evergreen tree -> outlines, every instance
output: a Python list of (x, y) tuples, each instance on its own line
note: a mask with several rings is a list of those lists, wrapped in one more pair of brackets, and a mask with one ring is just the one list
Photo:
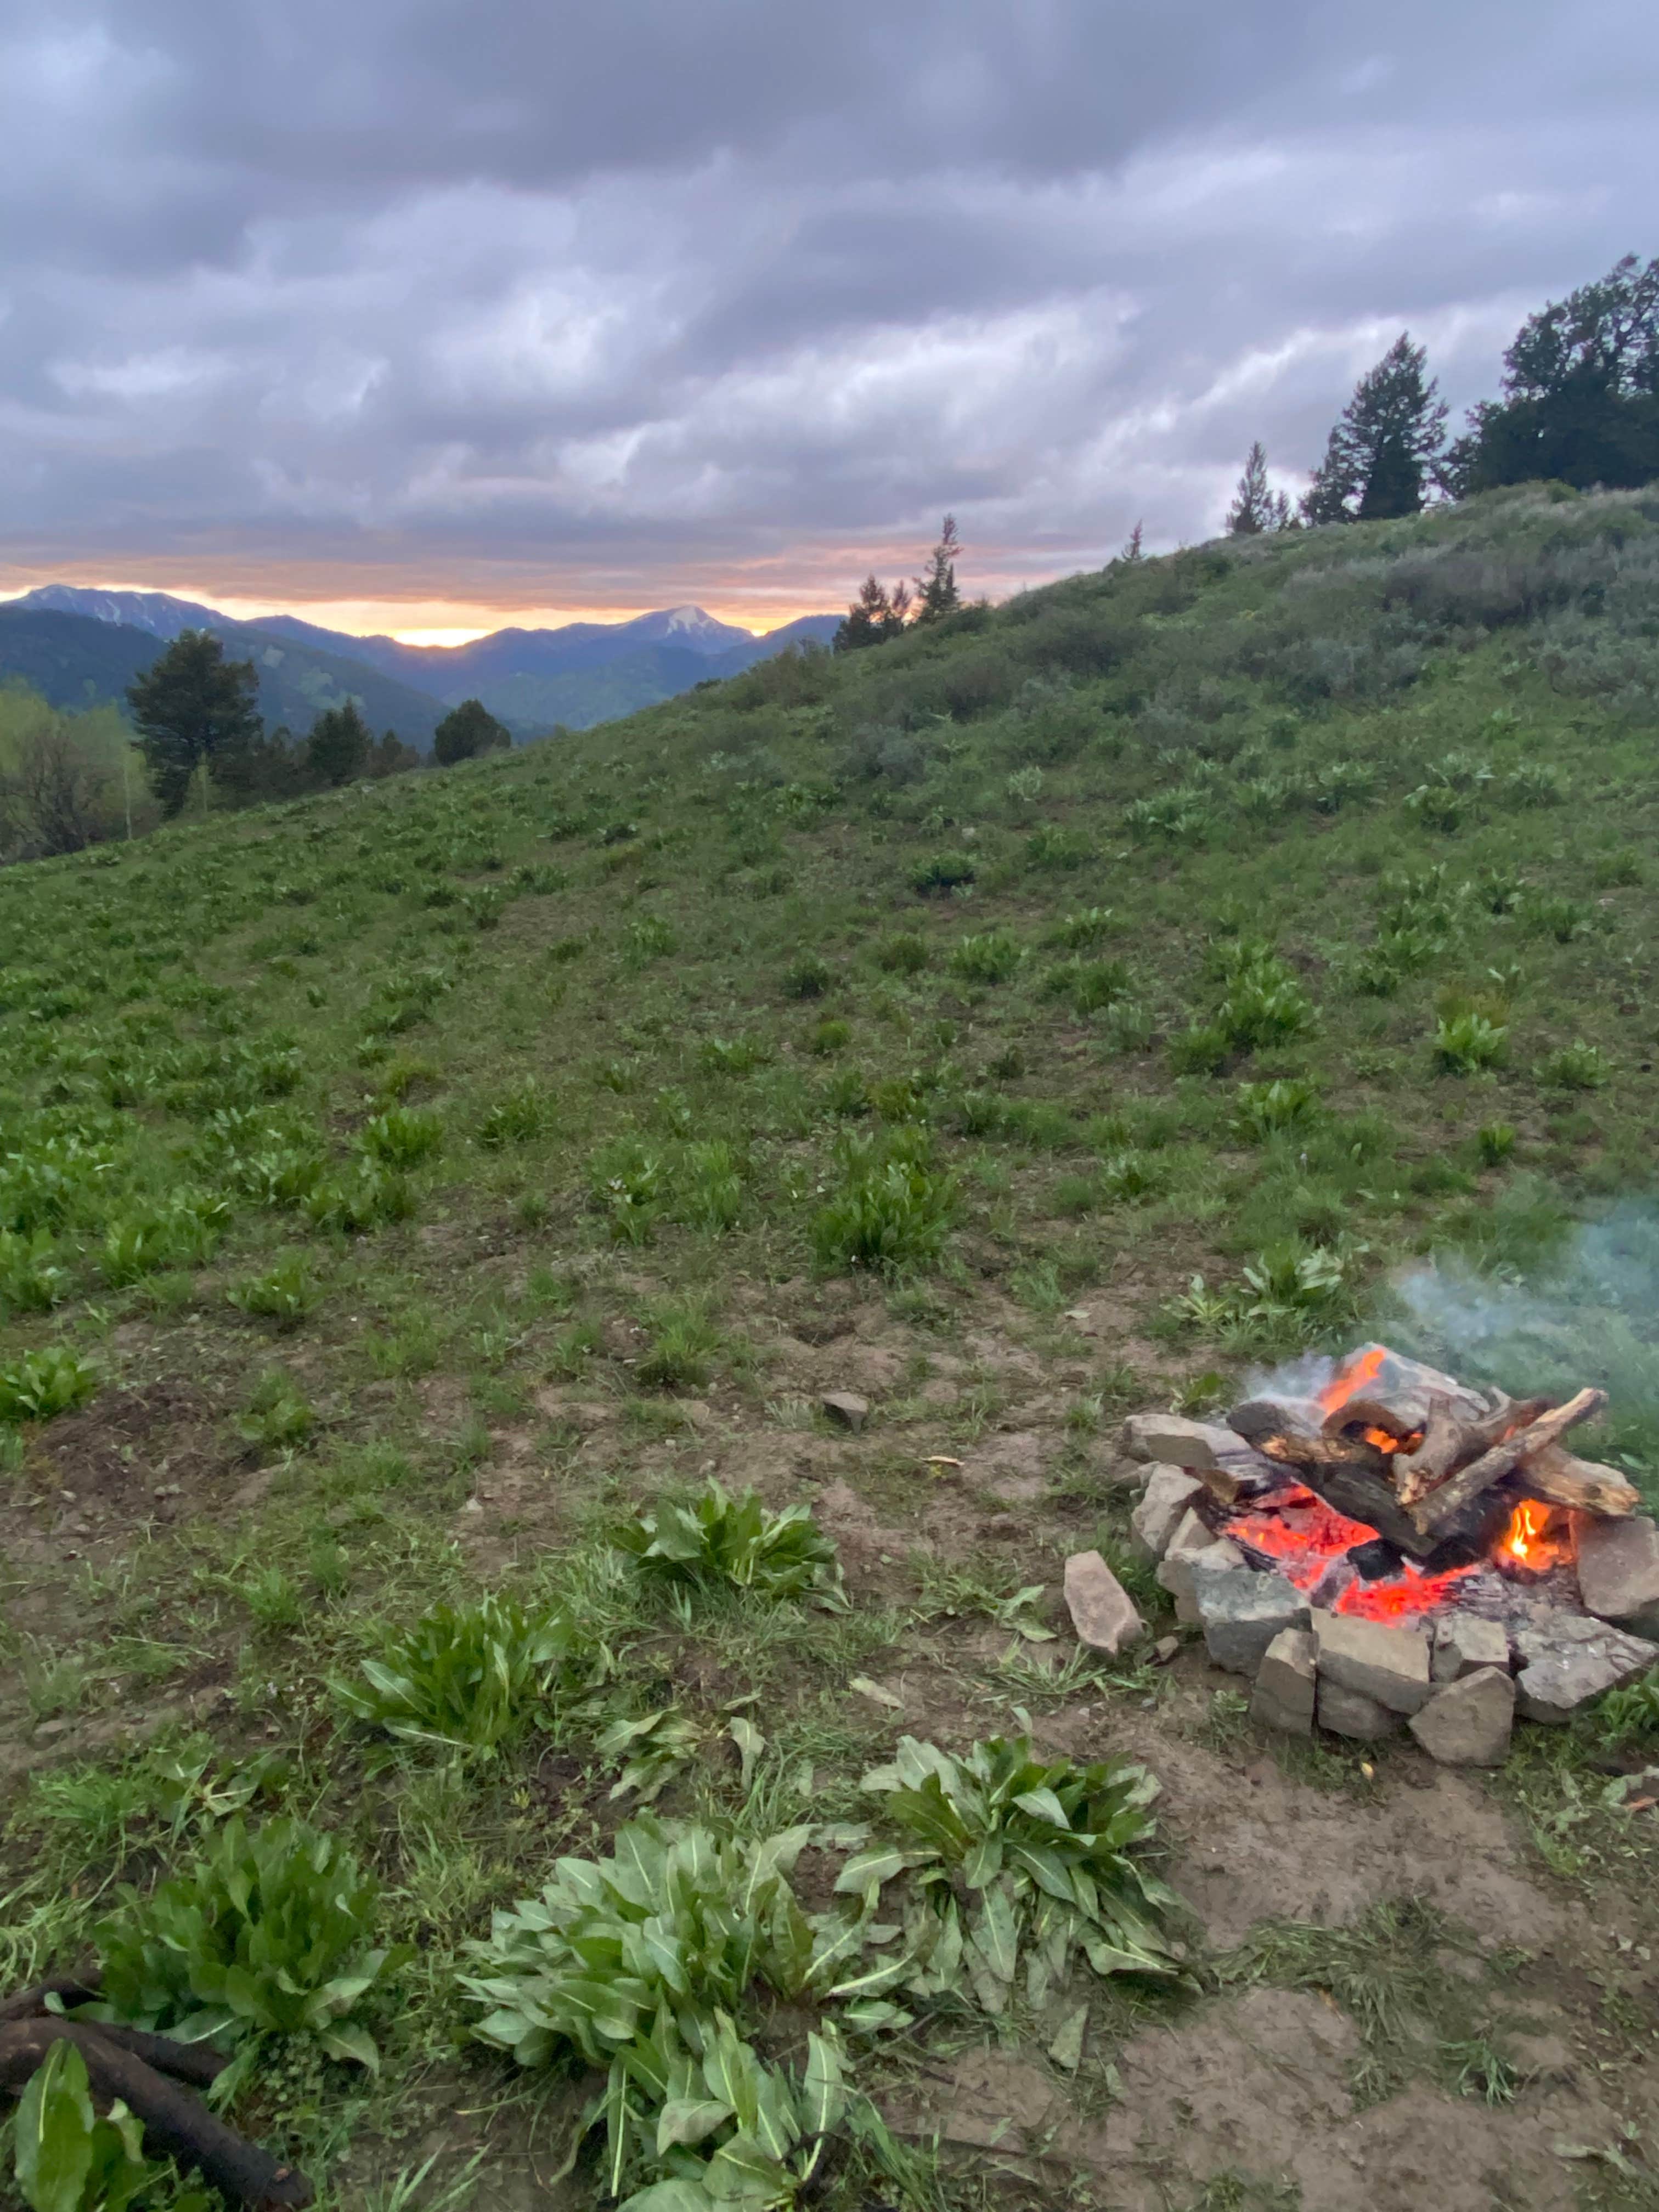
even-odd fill
[(440, 764), (449, 765), (496, 748), (511, 747), (511, 732), (476, 699), (469, 699), (458, 705), (437, 725), (434, 738), (434, 753)]
[(379, 744), (371, 751), (367, 765), (367, 774), (378, 778), (411, 770), (419, 765), (419, 755), (414, 749), (404, 744), (393, 729), (387, 728)]
[(1144, 526), (1142, 520), (1138, 520), (1117, 559), (1133, 565), (1144, 560), (1143, 538)]
[(1360, 380), (1342, 416), (1330, 433), (1326, 454), (1302, 503), (1302, 518), (1310, 524), (1389, 518), (1420, 512), (1428, 480), (1437, 478), (1447, 414), (1434, 380), (1425, 378), (1426, 349), (1413, 344), (1404, 331), (1388, 353)]
[(842, 653), (877, 645), (889, 634), (892, 611), (889, 594), (872, 571), (860, 586), (858, 599), (852, 604), (833, 636), (832, 651)]
[(1644, 265), (1633, 255), (1625, 257), (1603, 277), (1546, 307), (1527, 320), (1506, 353), (1501, 400), (1480, 403), (1448, 458), (1447, 482), (1458, 494), (1527, 481), (1556, 479), (1584, 489), (1596, 484), (1633, 489), (1659, 477), (1659, 257)]
[(915, 579), (915, 587), (918, 601), (915, 619), (917, 624), (933, 623), (956, 611), (961, 603), (955, 576), (955, 562), (964, 550), (960, 541), (954, 516), (948, 514), (943, 519), (940, 538), (931, 551), (924, 576)]
[(1271, 489), (1267, 481), (1266, 450), (1261, 441), (1253, 441), (1226, 522), (1228, 534), (1249, 536), (1282, 530), (1291, 526), (1291, 512), (1286, 494)]
[(366, 774), (374, 740), (356, 699), (349, 696), (342, 707), (325, 710), (318, 714), (306, 744), (306, 764), (312, 777), (323, 784), (337, 787)]
[(241, 772), (236, 756), (247, 752), (261, 737), (262, 725), (256, 706), (258, 678), (253, 663), (226, 661), (222, 641), (207, 631), (186, 630), (128, 688), (127, 698), (158, 802), (165, 816), (174, 817), (182, 810), (194, 774), (200, 765), (233, 785)]
[(215, 784), (234, 805), (250, 805), (297, 797), (306, 789), (309, 780), (304, 749), (295, 744), (287, 726), (279, 725), (273, 732), (261, 732), (249, 744), (222, 755), (214, 769)]

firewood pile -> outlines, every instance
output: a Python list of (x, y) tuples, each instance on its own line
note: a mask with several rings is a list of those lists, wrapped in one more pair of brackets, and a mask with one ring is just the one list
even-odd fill
[[(1425, 1750), (1446, 1764), (1493, 1765), (1506, 1754), (1513, 1717), (1565, 1723), (1603, 1693), (1659, 1666), (1659, 1530), (1619, 1469), (1577, 1455), (1565, 1442), (1607, 1408), (1606, 1393), (1588, 1387), (1561, 1401), (1478, 1389), (1376, 1343), (1358, 1348), (1310, 1388), (1256, 1394), (1214, 1424), (1156, 1413), (1130, 1416), (1122, 1440), (1142, 1491), (1132, 1518), (1134, 1545), (1175, 1599), (1178, 1620), (1201, 1630), (1211, 1662), (1252, 1680), (1252, 1712), (1263, 1726), (1307, 1734), (1316, 1726), (1363, 1741), (1407, 1726)], [(1134, 1607), (1097, 1553), (1068, 1562), (1066, 1593), (1082, 1641), (1122, 1650), (1142, 1630)]]

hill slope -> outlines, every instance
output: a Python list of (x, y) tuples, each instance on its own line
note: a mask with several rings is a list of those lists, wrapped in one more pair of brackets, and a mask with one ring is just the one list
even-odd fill
[[(1262, 1741), (1132, 1550), (1116, 1424), (1135, 1406), (1209, 1407), (1256, 1364), (1344, 1346), (1373, 1326), (1516, 1390), (1606, 1380), (1615, 1401), (1594, 1446), (1659, 1496), (1654, 1214), (1635, 1202), (1575, 1243), (1573, 1218), (1652, 1189), (1659, 495), (1562, 498), (1532, 490), (1437, 514), (1120, 564), (845, 659), (777, 659), (575, 741), (205, 823), (0, 877), (0, 1199), (7, 1235), (0, 1365), (54, 1419), (0, 1424), (12, 1490), (0, 1746), (15, 1809), (0, 1844), (22, 1980), (77, 1960), (112, 1877), (183, 1864), (230, 1780), (347, 1836), (385, 1877), (374, 1940), (416, 1947), (372, 2015), (384, 2059), (374, 2082), (316, 2062), (295, 2103), (243, 2108), (308, 2155), (359, 2131), (351, 2185), (392, 2181), (377, 2148), (419, 2111), (434, 2150), (521, 2173), (544, 2148), (456, 1978), (502, 1900), (537, 1895), (560, 1857), (605, 1850), (630, 1793), (660, 1783), (657, 1812), (791, 1835), (803, 1894), (830, 1911), (847, 1838), (902, 1733), (946, 1746), (1030, 1730), (1044, 1759), (1137, 1759), (1165, 1781), (1165, 1874), (1194, 1907), (1189, 1977), (1021, 1983), (991, 2027), (993, 1916), (974, 1974), (861, 2021), (846, 2064), (922, 2151), (890, 2187), (846, 2144), (848, 2202), (982, 2203), (975, 2145), (1020, 2120), (1041, 2180), (1008, 2203), (1197, 2201), (1216, 2172), (1300, 2173), (1313, 2107), (1345, 2142), (1435, 2145), (1445, 2171), (1550, 2176), (1559, 2112), (1500, 2053), (1518, 1993), (1531, 2035), (1599, 2054), (1573, 2093), (1573, 2141), (1610, 2142), (1651, 2071), (1646, 2021), (1579, 1971), (1589, 1945), (1656, 1941), (1652, 1820), (1615, 1803), (1596, 1727), (1522, 1733), (1507, 1778), (1431, 1771), (1409, 1741)], [(436, 1668), (391, 1639), (429, 1606), (504, 1588), (570, 1630), (549, 1705), (507, 1628), (477, 1664), (517, 1687), (519, 1723), (462, 1764), (356, 1720), (338, 1692), (368, 1658)], [(844, 1613), (691, 1577), (665, 1592), (606, 1532), (708, 1473), (812, 1512), (840, 1549)], [(1077, 1646), (1056, 1598), (1066, 1555), (1098, 1547), (1170, 1646), (1109, 1660)], [(185, 1796), (118, 1732), (193, 1729)], [(1249, 2147), (1169, 2093), (1237, 2078)], [(820, 1393), (865, 1396), (862, 1426), (832, 1426)], [(585, 2163), (560, 2212), (604, 2193)]]

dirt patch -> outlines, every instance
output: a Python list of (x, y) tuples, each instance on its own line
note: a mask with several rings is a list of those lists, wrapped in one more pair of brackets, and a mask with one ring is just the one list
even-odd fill
[(248, 1470), (219, 1432), (212, 1405), (200, 1390), (182, 1381), (166, 1381), (129, 1390), (106, 1389), (82, 1411), (52, 1422), (30, 1455), (39, 1509), (51, 1516), (52, 1533), (73, 1539), (107, 1536), (146, 1522), (165, 1524), (224, 1504)]

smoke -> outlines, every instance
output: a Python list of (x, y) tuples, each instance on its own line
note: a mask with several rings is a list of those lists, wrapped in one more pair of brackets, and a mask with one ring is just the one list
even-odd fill
[(1482, 1273), (1445, 1260), (1394, 1279), (1378, 1318), (1378, 1333), (1393, 1345), (1473, 1383), (1500, 1385), (1513, 1395), (1565, 1395), (1589, 1384), (1607, 1390), (1611, 1405), (1600, 1425), (1575, 1442), (1582, 1453), (1617, 1463), (1659, 1495), (1659, 1206), (1625, 1200), (1602, 1217), (1574, 1230), (1540, 1273), (1529, 1279)]

